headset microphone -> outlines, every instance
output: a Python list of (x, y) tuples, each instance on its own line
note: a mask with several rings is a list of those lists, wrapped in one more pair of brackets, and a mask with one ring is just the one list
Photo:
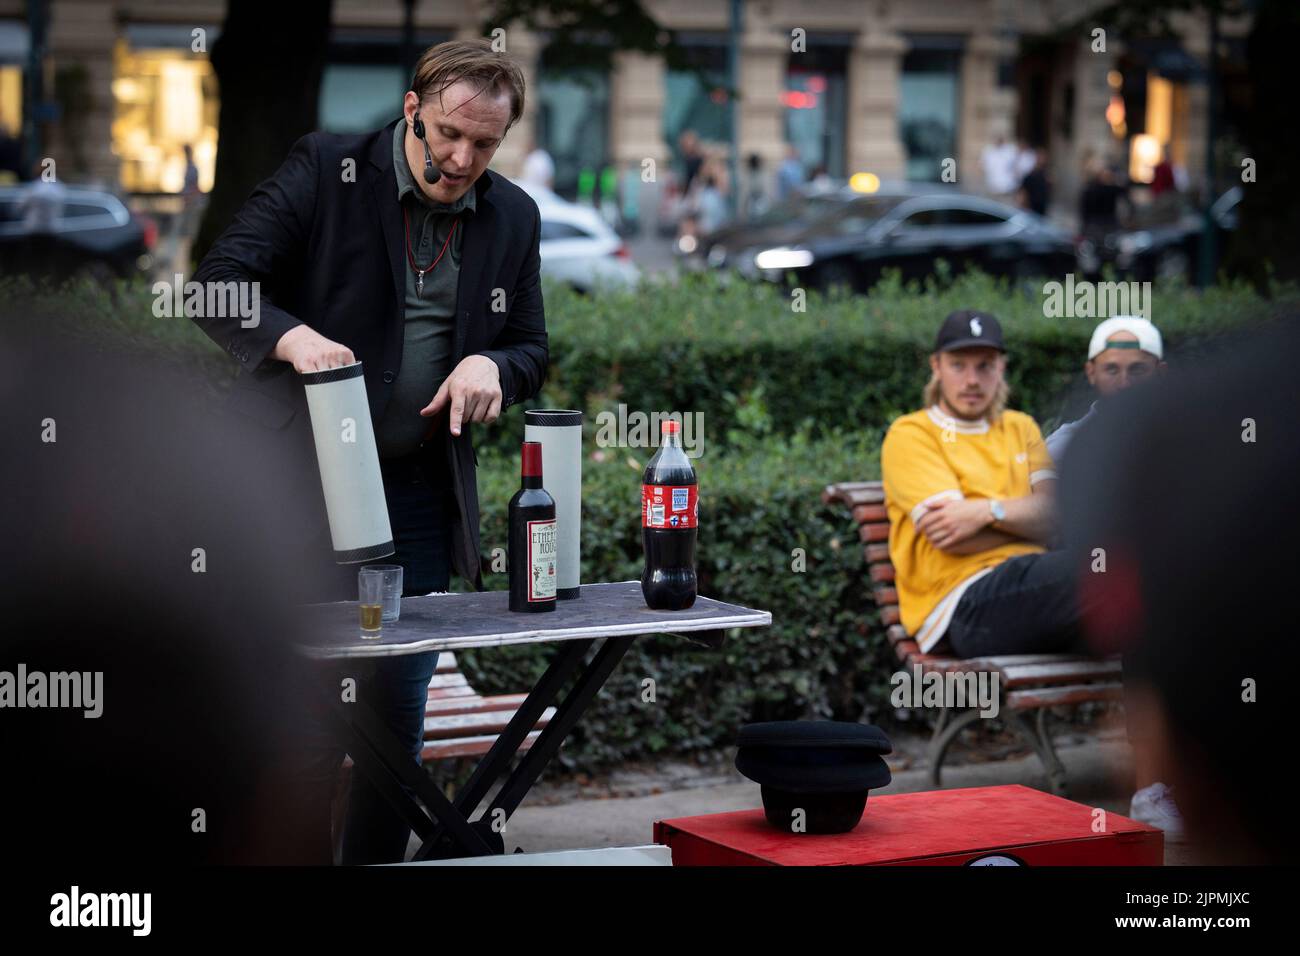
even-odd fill
[(421, 118), (417, 114), (413, 126), (413, 133), (422, 141), (425, 157), (425, 166), (423, 173), (425, 181), (430, 184), (436, 184), (441, 178), (441, 173), (433, 163), (430, 150), (425, 137), (425, 128)]

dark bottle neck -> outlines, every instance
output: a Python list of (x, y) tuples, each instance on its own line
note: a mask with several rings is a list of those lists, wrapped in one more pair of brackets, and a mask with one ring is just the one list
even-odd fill
[(521, 478), (521, 488), (526, 489), (541, 489), (543, 486), (541, 475), (523, 475)]

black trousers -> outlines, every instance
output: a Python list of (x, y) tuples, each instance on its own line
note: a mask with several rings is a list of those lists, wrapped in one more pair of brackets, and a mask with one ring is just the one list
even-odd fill
[(968, 588), (955, 609), (945, 636), (954, 653), (963, 658), (1015, 654), (1086, 653), (1079, 624), (1080, 612), (1073, 568), (1064, 551), (1050, 551), (1009, 558)]

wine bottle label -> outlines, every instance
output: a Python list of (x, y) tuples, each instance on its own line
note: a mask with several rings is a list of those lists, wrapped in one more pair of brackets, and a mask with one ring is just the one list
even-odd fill
[(556, 600), (557, 588), (557, 571), (556, 566), (557, 552), (556, 519), (527, 521), (528, 529), (529, 584), (528, 601)]
[(696, 528), (698, 523), (698, 485), (675, 486), (642, 484), (642, 511), (643, 527), (675, 529)]

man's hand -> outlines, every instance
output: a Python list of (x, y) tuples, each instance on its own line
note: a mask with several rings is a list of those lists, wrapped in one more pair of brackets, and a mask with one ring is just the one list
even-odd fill
[(272, 358), (290, 363), (297, 372), (306, 373), (354, 364), (356, 360), (352, 351), (345, 346), (326, 338), (304, 324), (299, 324), (282, 335), (271, 354)]
[(452, 436), (460, 436), (462, 423), (495, 421), (501, 412), (502, 398), (499, 368), (493, 360), (481, 355), (470, 355), (463, 359), (443, 383), (430, 403), (420, 412), (421, 416), (430, 417), (436, 415), (450, 404), (450, 428)]
[(929, 508), (917, 523), (917, 530), (924, 534), (935, 547), (946, 550), (972, 537), (992, 523), (988, 499), (971, 499), (945, 499), (937, 502)]

